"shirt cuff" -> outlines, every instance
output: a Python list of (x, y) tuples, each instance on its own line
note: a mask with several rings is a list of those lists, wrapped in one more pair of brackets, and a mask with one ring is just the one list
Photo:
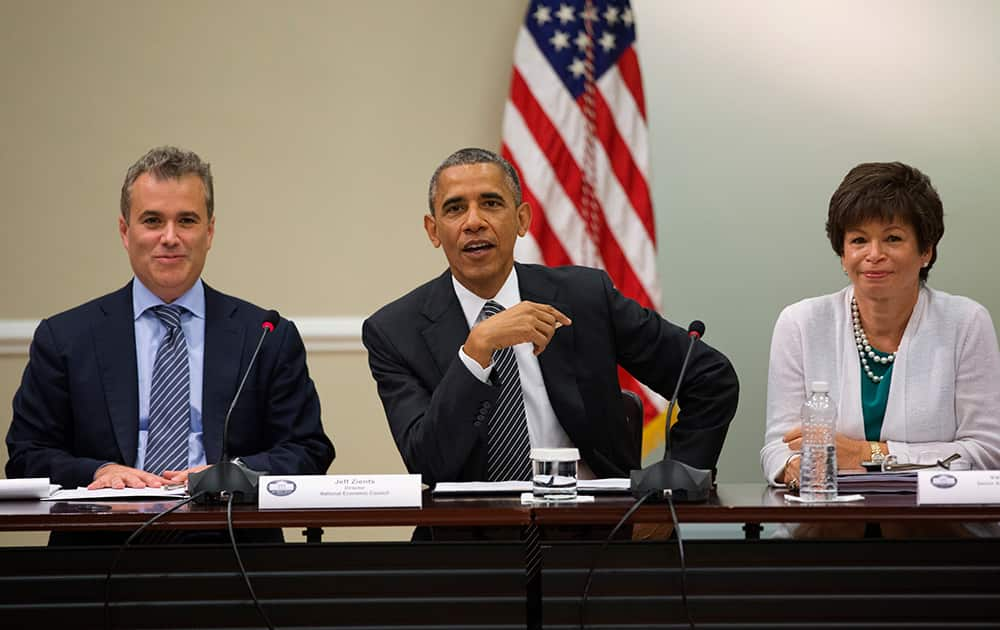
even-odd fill
[(484, 368), (475, 360), (468, 356), (464, 351), (464, 345), (459, 350), (459, 357), (471, 374), (483, 383), (487, 383), (492, 371), (494, 365), (491, 361), (490, 365)]
[(887, 450), (886, 457), (892, 456), (896, 456), (896, 463), (902, 464), (917, 463), (916, 453), (911, 451), (909, 443), (886, 440)]

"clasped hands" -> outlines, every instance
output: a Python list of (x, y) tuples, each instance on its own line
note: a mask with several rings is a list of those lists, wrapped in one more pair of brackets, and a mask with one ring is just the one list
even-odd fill
[(204, 465), (178, 471), (164, 471), (162, 476), (119, 464), (106, 464), (95, 471), (94, 480), (86, 487), (90, 490), (108, 488), (116, 489), (131, 488), (139, 489), (148, 487), (159, 488), (168, 485), (186, 484), (190, 474), (206, 469), (209, 465)]
[(516, 305), (480, 322), (472, 328), (464, 344), (464, 352), (484, 368), (490, 365), (493, 353), (497, 350), (524, 343), (533, 343), (533, 351), (536, 356), (544, 351), (559, 327), (572, 325), (571, 319), (550, 305), (524, 301)]
[[(838, 470), (862, 470), (861, 462), (869, 458), (871, 451), (868, 441), (850, 438), (838, 432), (835, 436)], [(801, 454), (803, 444), (801, 426), (797, 426), (785, 434), (782, 439), (793, 452)], [(786, 464), (783, 482), (787, 484), (794, 480), (799, 480), (801, 457), (791, 456)]]

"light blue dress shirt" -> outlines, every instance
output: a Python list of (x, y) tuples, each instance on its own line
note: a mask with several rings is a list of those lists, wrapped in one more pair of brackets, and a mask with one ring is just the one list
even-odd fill
[[(201, 407), (202, 402), (204, 346), (205, 342), (205, 292), (203, 283), (199, 278), (192, 288), (172, 303), (183, 307), (181, 323), (188, 349), (190, 388), (190, 430), (188, 440), (188, 467), (204, 465), (206, 460), (202, 436), (203, 430)], [(142, 284), (138, 278), (133, 279), (133, 303), (139, 393), (139, 430), (136, 468), (143, 469), (148, 438), (150, 395), (153, 368), (157, 350), (166, 333), (166, 328), (151, 308), (165, 303)]]

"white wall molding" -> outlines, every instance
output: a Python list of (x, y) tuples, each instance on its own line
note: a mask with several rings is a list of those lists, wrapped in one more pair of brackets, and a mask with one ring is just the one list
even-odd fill
[(40, 320), (21, 320), (7, 319), (0, 321), (0, 356), (27, 356), (28, 350), (34, 331)]
[[(298, 327), (308, 353), (346, 353), (363, 352), (364, 348), (361, 342), (361, 328), (364, 317), (342, 316), (332, 317), (294, 317), (290, 318)], [(27, 356), (29, 346), (34, 332), (40, 320), (10, 319), (0, 319), (0, 356)]]
[(362, 324), (365, 318), (354, 316), (335, 316), (333, 317), (291, 317), (302, 337), (308, 352), (332, 352), (337, 353), (365, 351), (361, 339)]

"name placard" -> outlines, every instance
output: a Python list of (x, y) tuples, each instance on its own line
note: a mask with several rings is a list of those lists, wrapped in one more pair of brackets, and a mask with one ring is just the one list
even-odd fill
[(384, 474), (380, 475), (314, 475), (260, 476), (259, 481), (259, 509), (400, 507), (422, 507), (421, 476), (409, 474)]
[(971, 470), (953, 471), (941, 469), (918, 470), (917, 503), (921, 505), (928, 504), (993, 504), (1000, 503), (1000, 471), (981, 471)]

